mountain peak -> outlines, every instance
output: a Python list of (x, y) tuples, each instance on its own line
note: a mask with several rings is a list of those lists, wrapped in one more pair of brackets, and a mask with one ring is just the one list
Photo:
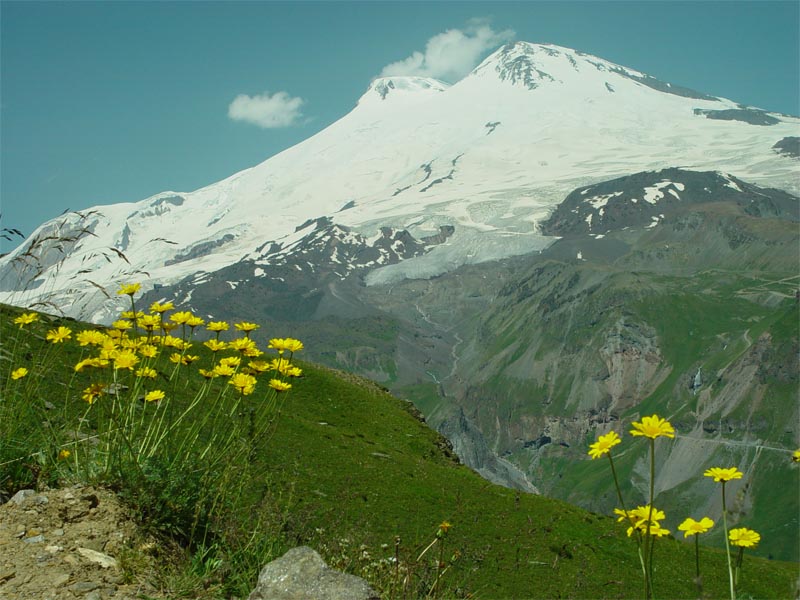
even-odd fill
[(518, 41), (503, 46), (488, 57), (477, 67), (473, 70), (472, 75), (480, 76), (490, 74), (496, 75), (500, 80), (523, 85), (529, 89), (535, 89), (544, 83), (555, 82), (562, 82), (564, 72), (580, 71), (579, 64), (581, 59), (576, 51), (552, 44), (540, 44)]
[(406, 99), (417, 97), (428, 97), (433, 94), (445, 91), (449, 86), (445, 83), (433, 78), (414, 76), (393, 76), (389, 77), (380, 77), (373, 80), (366, 91), (357, 102), (359, 106), (390, 100), (395, 101), (401, 98)]
[(590, 86), (597, 90), (612, 92), (618, 84), (626, 85), (631, 83), (645, 86), (663, 93), (699, 100), (718, 101), (718, 98), (689, 89), (663, 82), (649, 75), (586, 53), (553, 44), (539, 44), (519, 41), (504, 45), (488, 57), (470, 73), (471, 77), (495, 77), (510, 84), (523, 86), (531, 90), (550, 84), (577, 84), (583, 87)]

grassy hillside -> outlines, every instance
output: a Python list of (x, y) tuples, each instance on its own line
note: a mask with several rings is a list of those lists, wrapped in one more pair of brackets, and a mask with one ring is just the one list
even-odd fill
[[(42, 321), (21, 329), (12, 323), (20, 311), (0, 306), (0, 380), (1, 388), (0, 489), (4, 497), (20, 487), (84, 478), (99, 478), (116, 487), (140, 514), (188, 547), (187, 571), (203, 570), (203, 583), (182, 592), (191, 595), (224, 596), (244, 593), (253, 584), (260, 564), (301, 543), (316, 547), (331, 564), (366, 577), (388, 597), (400, 597), (393, 557), (398, 556), (414, 583), (409, 597), (425, 596), (435, 576), (435, 552), (415, 558), (434, 539), (442, 521), (451, 523), (440, 558), (448, 568), (443, 577), (443, 597), (502, 598), (625, 598), (641, 596), (642, 583), (635, 545), (613, 518), (579, 509), (564, 502), (505, 489), (486, 482), (454, 459), (446, 441), (422, 422), (413, 406), (365, 380), (309, 364), (300, 364), (303, 376), (292, 380), (292, 390), (279, 396), (266, 433), (229, 455), (208, 453), (219, 460), (208, 479), (197, 479), (203, 460), (182, 471), (176, 464), (159, 475), (148, 461), (144, 480), (123, 477), (123, 471), (74, 468), (71, 460), (58, 460), (58, 451), (70, 447), (77, 456), (84, 438), (76, 432), (92, 433), (103, 424), (95, 415), (111, 397), (99, 398), (90, 411), (80, 395), (95, 375), (72, 368), (88, 351), (73, 343), (49, 344), (45, 332), (63, 324), (76, 331), (89, 327), (75, 322)], [(656, 542), (655, 586), (658, 598), (695, 598), (693, 546), (669, 537)], [(746, 555), (739, 592), (749, 597), (782, 598), (794, 596), (798, 565), (754, 558)], [(230, 418), (217, 420), (214, 427), (193, 429), (197, 422), (185, 421), (185, 430), (200, 432), (193, 439), (199, 449), (223, 439), (222, 432), (245, 435), (226, 421), (247, 423), (253, 412), (271, 410), (259, 392), (243, 398)], [(728, 589), (725, 553), (702, 547), (705, 594), (724, 598)], [(187, 535), (187, 525), (198, 512), (192, 501), (205, 498), (204, 481), (220, 488), (218, 509), (207, 510), (209, 525), (201, 539)], [(194, 369), (169, 391), (176, 407), (187, 406), (205, 383)], [(158, 384), (167, 387), (171, 367), (158, 362)], [(228, 406), (237, 397), (220, 393), (211, 409)], [(210, 351), (195, 343), (199, 365), (211, 362)], [(29, 368), (28, 376), (12, 380), (10, 373), (20, 367)], [(606, 466), (595, 460), (596, 477), (608, 477)], [(162, 492), (174, 493), (165, 504)], [(87, 457), (94, 452), (87, 440)], [(147, 418), (137, 407), (136, 416)]]

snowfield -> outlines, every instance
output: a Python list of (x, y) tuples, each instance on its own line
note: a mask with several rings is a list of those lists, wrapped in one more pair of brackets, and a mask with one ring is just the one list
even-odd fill
[[(800, 118), (768, 113), (776, 124), (758, 125), (709, 117), (714, 111), (765, 112), (661, 83), (643, 74), (567, 48), (519, 42), (502, 47), (480, 64), (470, 75), (452, 86), (419, 76), (375, 79), (350, 113), (307, 140), (259, 164), (194, 192), (165, 192), (139, 202), (101, 206), (44, 223), (23, 245), (0, 260), (0, 301), (22, 305), (48, 300), (65, 307), (68, 315), (105, 322), (117, 306), (114, 289), (120, 281), (141, 281), (147, 289), (212, 272), (248, 257), (257, 259), (273, 241), (288, 247), (305, 235), (299, 226), (324, 216), (368, 239), (379, 235), (380, 227), (404, 228), (417, 238), (435, 234), (441, 225), (455, 226), (454, 235), (425, 255), (373, 270), (366, 281), (374, 286), (406, 277), (431, 277), (466, 263), (486, 261), (540, 250), (553, 240), (538, 233), (537, 226), (571, 190), (635, 172), (676, 166), (693, 170), (717, 170), (762, 186), (800, 193), (800, 172), (798, 160), (775, 152), (771, 146), (785, 137), (800, 136)], [(666, 182), (646, 191), (643, 201), (655, 203), (667, 193), (679, 198), (680, 184)], [(54, 238), (39, 243), (33, 257), (24, 257), (35, 237)], [(586, 200), (599, 208), (610, 198), (594, 195)], [(97, 288), (112, 288), (110, 300)], [(56, 238), (79, 237), (68, 244)]]

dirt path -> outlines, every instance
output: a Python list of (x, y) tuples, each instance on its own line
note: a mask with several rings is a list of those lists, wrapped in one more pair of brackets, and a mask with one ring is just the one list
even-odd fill
[(126, 554), (136, 538), (136, 527), (114, 494), (106, 490), (89, 487), (71, 487), (40, 492), (25, 489), (0, 507), (0, 600), (73, 600), (77, 598), (88, 600), (129, 599), (160, 596), (157, 591), (145, 585), (135, 585), (124, 582), (123, 569)]

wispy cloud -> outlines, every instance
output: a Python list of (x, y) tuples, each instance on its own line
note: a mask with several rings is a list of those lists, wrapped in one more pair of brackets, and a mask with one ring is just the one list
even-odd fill
[(458, 81), (469, 73), (478, 63), (487, 51), (493, 50), (500, 45), (513, 39), (515, 32), (509, 29), (496, 31), (484, 20), (474, 19), (463, 29), (449, 29), (430, 38), (426, 44), (424, 52), (416, 51), (405, 59), (389, 64), (382, 69), (381, 76), (411, 75), (429, 77), (451, 82)]
[(230, 104), (228, 108), (228, 115), (230, 119), (256, 125), (263, 128), (276, 128), (287, 127), (297, 124), (302, 117), (301, 108), (305, 101), (301, 98), (291, 96), (286, 92), (280, 91), (273, 94), (266, 92), (262, 94), (251, 96), (243, 94), (238, 95)]

